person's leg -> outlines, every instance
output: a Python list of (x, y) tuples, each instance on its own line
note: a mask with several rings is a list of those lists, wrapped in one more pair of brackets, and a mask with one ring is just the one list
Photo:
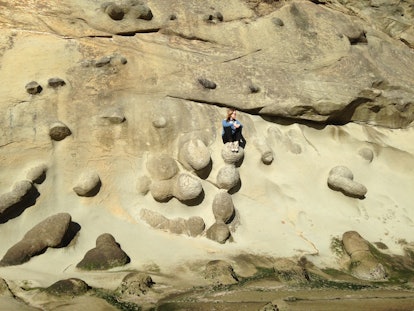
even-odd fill
[(234, 138), (233, 140), (232, 130), (231, 127), (223, 127), (224, 133), (222, 136), (223, 142), (224, 144), (228, 142), (233, 142)]

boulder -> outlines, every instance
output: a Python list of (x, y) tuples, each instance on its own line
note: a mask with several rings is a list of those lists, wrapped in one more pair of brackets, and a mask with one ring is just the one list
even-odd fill
[(77, 278), (68, 278), (70, 279), (60, 280), (51, 285), (45, 289), (45, 292), (57, 296), (69, 296), (71, 297), (83, 295), (87, 293), (87, 292), (90, 288), (88, 284), (82, 280)]
[(155, 180), (157, 181), (152, 181), (149, 187), (149, 190), (151, 194), (156, 201), (163, 202), (168, 200), (173, 197), (172, 190), (173, 186), (173, 182), (170, 180)]
[(183, 201), (187, 201), (192, 200), (200, 196), (203, 190), (202, 185), (199, 179), (194, 176), (187, 173), (179, 173), (174, 179), (172, 191), (173, 196), (177, 198), (178, 200)]
[(222, 190), (220, 192), (215, 195), (212, 206), (214, 216), (217, 222), (218, 221), (227, 224), (233, 219), (235, 212), (235, 211), (231, 195), (226, 191)]
[(207, 263), (205, 268), (204, 275), (205, 278), (215, 285), (226, 285), (237, 284), (239, 280), (232, 266), (228, 262), (221, 260), (214, 260)]
[(26, 178), (35, 184), (41, 184), (46, 178), (46, 173), (48, 168), (46, 164), (40, 164), (38, 165), (33, 167), (28, 170), (27, 173)]
[(90, 250), (86, 253), (84, 257), (76, 266), (78, 268), (84, 270), (105, 270), (110, 269), (116, 267), (125, 265), (130, 262), (130, 258), (128, 256), (121, 248), (112, 235), (108, 233), (104, 233), (97, 238), (96, 243), (96, 247)]
[(226, 164), (234, 164), (239, 162), (244, 156), (244, 149), (240, 146), (239, 145), (238, 152), (233, 152), (231, 147), (231, 143), (225, 143), (223, 147), (221, 153), (222, 158)]
[(121, 283), (117, 290), (120, 294), (125, 295), (140, 296), (147, 293), (151, 289), (155, 283), (152, 279), (150, 275), (140, 272), (130, 272), (123, 278)]
[(371, 251), (369, 242), (362, 238), (358, 232), (354, 231), (348, 231), (343, 234), (342, 240), (346, 253), (350, 256), (351, 260), (349, 267), (349, 269), (352, 275), (360, 279), (374, 281), (386, 280), (388, 274), (385, 268), (381, 262), (373, 255)]
[(215, 222), (212, 226), (208, 228), (206, 234), (207, 238), (208, 238), (221, 244), (224, 244), (231, 236), (230, 230), (229, 229), (227, 225), (222, 222)]
[(6, 222), (10, 219), (19, 216), (26, 208), (35, 204), (38, 196), (40, 195), (32, 181), (28, 180), (24, 180), (17, 182), (13, 185), (12, 190), (4, 194), (0, 195), (0, 223)]
[(67, 213), (60, 213), (49, 217), (35, 226), (24, 235), (23, 239), (8, 250), (0, 262), (1, 267), (2, 266), (18, 265), (29, 261), (31, 257), (41, 254), (49, 247), (55, 248), (60, 247), (68, 243), (73, 237), (69, 237), (69, 231), (68, 230), (71, 223), (71, 216)]
[(42, 92), (42, 88), (36, 81), (32, 81), (25, 85), (26, 90), (29, 94), (34, 95), (38, 94)]
[(65, 81), (64, 80), (60, 78), (55, 77), (53, 78), (48, 79), (48, 86), (54, 88), (62, 87), (62, 86), (66, 85)]
[(208, 149), (202, 140), (198, 139), (192, 139), (183, 144), (179, 151), (178, 157), (179, 161), (186, 169), (190, 170), (199, 171), (205, 168), (209, 165), (211, 160), (210, 153)]
[(149, 173), (152, 179), (157, 180), (166, 180), (170, 179), (175, 176), (178, 172), (178, 166), (175, 160), (171, 157), (165, 154), (155, 155), (150, 156), (147, 162), (146, 166)]
[(101, 181), (99, 176), (97, 172), (90, 170), (84, 172), (79, 176), (78, 180), (73, 188), (73, 190), (78, 196), (89, 197), (95, 196), (99, 191), (101, 186)]
[(229, 190), (235, 187), (240, 181), (240, 177), (239, 173), (237, 169), (234, 165), (230, 164), (226, 164), (225, 166), (220, 169), (217, 175), (217, 186), (221, 189)]
[(56, 122), (52, 124), (51, 125), (49, 131), (49, 135), (53, 141), (60, 141), (64, 139), (72, 134), (71, 130), (63, 123), (61, 122)]
[(344, 166), (337, 166), (332, 169), (329, 173), (328, 180), (327, 182), (329, 187), (333, 190), (339, 191), (348, 196), (361, 199), (365, 198), (367, 192), (367, 188), (363, 185), (354, 181), (353, 178), (353, 174), (351, 170)]

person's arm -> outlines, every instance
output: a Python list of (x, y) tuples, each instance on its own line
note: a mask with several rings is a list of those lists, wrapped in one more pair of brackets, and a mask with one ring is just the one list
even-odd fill
[(223, 128), (224, 127), (231, 127), (233, 124), (225, 119), (222, 121)]
[(235, 120), (233, 125), (235, 129), (236, 128), (242, 128), (243, 127), (241, 123), (237, 120)]

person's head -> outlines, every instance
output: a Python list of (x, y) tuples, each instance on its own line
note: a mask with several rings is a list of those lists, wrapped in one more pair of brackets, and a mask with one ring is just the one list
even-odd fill
[(227, 111), (227, 121), (231, 120), (232, 119), (236, 119), (236, 109), (232, 108), (229, 108)]

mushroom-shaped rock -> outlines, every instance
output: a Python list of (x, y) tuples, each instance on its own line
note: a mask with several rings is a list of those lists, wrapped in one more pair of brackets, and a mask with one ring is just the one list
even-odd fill
[(264, 164), (268, 165), (272, 163), (274, 158), (273, 150), (271, 149), (269, 145), (265, 140), (261, 138), (258, 138), (254, 140), (254, 144), (260, 153), (261, 155), (261, 160)]
[(337, 166), (332, 169), (329, 173), (328, 182), (328, 186), (333, 190), (340, 191), (344, 194), (348, 196), (357, 198), (362, 199), (364, 198), (367, 191), (366, 187), (363, 185), (354, 181), (353, 180), (353, 175), (351, 170), (344, 166)]
[(369, 162), (373, 162), (372, 161), (374, 157), (374, 153), (371, 149), (364, 147), (366, 148), (361, 148), (358, 152), (359, 155), (363, 158)]
[(53, 88), (57, 88), (65, 85), (66, 84), (64, 80), (60, 78), (54, 77), (55, 78), (50, 78), (48, 81), (48, 85)]
[(126, 119), (122, 109), (118, 108), (109, 108), (111, 109), (107, 109), (102, 115), (102, 119), (108, 120), (110, 124), (118, 124), (123, 123)]
[(58, 121), (58, 122), (53, 123), (50, 127), (49, 131), (49, 135), (53, 141), (60, 141), (72, 134), (71, 130), (63, 123)]
[(146, 165), (148, 171), (153, 179), (160, 180), (165, 180), (170, 179), (175, 176), (178, 172), (178, 166), (175, 160), (167, 155), (164, 154), (160, 155), (154, 155), (149, 158)]
[(67, 242), (65, 240), (68, 236), (68, 229), (71, 222), (71, 216), (66, 213), (60, 213), (49, 217), (35, 226), (25, 234), (22, 240), (10, 248), (0, 262), (0, 266), (18, 265), (28, 261), (31, 257), (43, 253), (47, 247), (59, 247)]
[(124, 265), (130, 262), (130, 258), (128, 256), (121, 248), (112, 235), (108, 233), (104, 233), (97, 238), (96, 243), (96, 247), (92, 249), (87, 252), (82, 260), (78, 263), (76, 267), (85, 270), (104, 270)]
[(56, 282), (44, 290), (48, 293), (57, 296), (79, 296), (85, 294), (89, 289), (90, 288), (88, 284), (82, 280), (77, 278), (68, 278), (70, 279), (60, 280)]
[(220, 221), (226, 224), (230, 222), (234, 216), (235, 211), (231, 195), (226, 191), (222, 190), (214, 196), (214, 198), (212, 206), (214, 216), (216, 220), (216, 221)]
[(216, 222), (209, 228), (207, 230), (206, 234), (207, 238), (208, 238), (221, 244), (224, 244), (231, 236), (231, 234), (229, 229), (227, 225), (221, 222)]
[(214, 260), (207, 263), (204, 273), (204, 277), (211, 282), (216, 285), (229, 285), (238, 283), (238, 278), (232, 266), (228, 262), (221, 260)]
[(38, 165), (33, 167), (28, 170), (27, 173), (26, 178), (32, 182), (37, 184), (41, 184), (45, 179), (46, 177), (46, 173), (48, 168), (46, 164), (40, 164)]
[(192, 175), (185, 173), (180, 173), (175, 179), (173, 186), (173, 194), (178, 200), (182, 201), (186, 201), (194, 199), (198, 197), (202, 193), (203, 189), (200, 180)]
[(129, 295), (139, 296), (146, 293), (155, 283), (152, 279), (150, 275), (140, 272), (131, 272), (124, 277), (117, 291), (122, 294)]
[(29, 94), (34, 95), (41, 93), (42, 89), (42, 88), (36, 81), (32, 81), (25, 85), (26, 90)]
[(232, 164), (236, 163), (241, 160), (244, 156), (244, 150), (243, 148), (239, 146), (238, 151), (239, 152), (233, 152), (231, 147), (231, 143), (226, 143), (223, 147), (221, 153), (222, 158), (226, 164)]
[(227, 164), (219, 170), (217, 177), (217, 185), (220, 189), (224, 189), (229, 190), (236, 186), (239, 182), (240, 181), (240, 177), (239, 173), (237, 169), (234, 165), (230, 164)]
[(203, 169), (207, 167), (211, 160), (210, 153), (204, 142), (199, 139), (193, 139), (186, 142), (179, 151), (178, 158), (180, 162), (186, 169), (198, 171)]
[(360, 279), (375, 281), (379, 280), (383, 280), (387, 278), (387, 272), (384, 267), (373, 255), (370, 250), (369, 243), (365, 240), (355, 231), (348, 231), (343, 234), (342, 240), (344, 248), (347, 253), (351, 258), (351, 263), (349, 268), (352, 275)]
[(89, 197), (94, 196), (99, 192), (101, 185), (101, 181), (99, 176), (95, 171), (89, 170), (84, 172), (80, 175), (78, 180), (76, 184), (73, 189), (75, 193), (79, 196)]

